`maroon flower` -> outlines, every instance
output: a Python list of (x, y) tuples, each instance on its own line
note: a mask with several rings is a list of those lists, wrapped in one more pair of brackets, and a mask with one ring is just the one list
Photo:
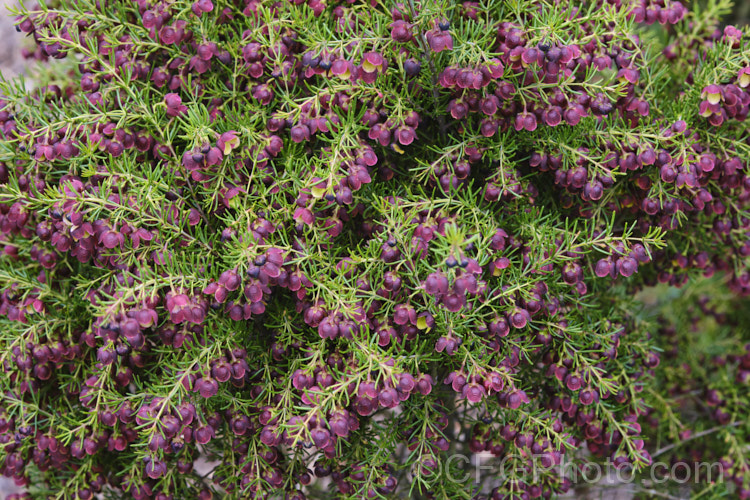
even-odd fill
[(366, 73), (371, 73), (380, 72), (384, 71), (386, 66), (386, 62), (382, 55), (378, 52), (368, 52), (363, 55), (361, 66), (362, 70)]
[(187, 106), (183, 105), (180, 96), (174, 93), (170, 93), (165, 96), (165, 102), (167, 106), (167, 115), (174, 117), (184, 114), (187, 110)]
[(433, 29), (425, 32), (425, 37), (432, 51), (438, 53), (444, 50), (453, 50), (453, 39), (449, 32), (437, 29)]
[(536, 116), (532, 113), (525, 110), (524, 112), (520, 113), (516, 116), (514, 126), (517, 131), (525, 130), (530, 131), (534, 131), (537, 127), (537, 123)]
[(738, 73), (738, 86), (742, 88), (747, 88), (750, 84), (750, 66), (746, 66), (748, 67), (741, 68)]
[(195, 387), (195, 391), (199, 392), (202, 397), (207, 399), (217, 394), (219, 386), (218, 387), (218, 382), (210, 377), (203, 377), (196, 382)]
[(701, 97), (709, 102), (709, 104), (714, 105), (718, 104), (722, 98), (722, 89), (718, 85), (712, 84), (704, 88), (701, 93)]
[(228, 155), (231, 151), (239, 146), (240, 142), (237, 132), (231, 130), (221, 134), (221, 135), (217, 141), (217, 146), (224, 156)]
[(410, 42), (413, 38), (412, 30), (412, 25), (403, 20), (397, 20), (390, 24), (391, 30), (391, 36), (393, 40), (402, 43)]
[(211, 0), (198, 0), (191, 5), (191, 9), (196, 16), (200, 17), (204, 13), (210, 12), (215, 8)]

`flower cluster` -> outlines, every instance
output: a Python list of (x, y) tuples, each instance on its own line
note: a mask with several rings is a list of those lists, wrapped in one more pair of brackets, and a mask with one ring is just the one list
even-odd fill
[[(554, 472), (534, 470), (532, 456), (552, 467), (582, 447), (594, 458), (640, 469), (659, 455), (660, 427), (681, 409), (675, 398), (703, 389), (674, 378), (684, 354), (668, 342), (690, 343), (680, 329), (655, 328), (639, 314), (634, 295), (659, 283), (681, 286), (697, 276), (721, 276), (733, 301), (750, 294), (749, 146), (750, 48), (738, 28), (718, 29), (720, 4), (695, 13), (673, 0), (586, 2), (482, 2), (245, 0), (235, 3), (112, 0), (17, 8), (17, 27), (36, 44), (25, 56), (52, 64), (36, 74), (34, 89), (0, 81), (0, 472), (28, 489), (26, 496), (90, 499), (110, 493), (138, 500), (184, 498), (362, 498), (473, 494), (478, 499), (550, 498), (574, 485)], [(710, 381), (703, 417), (734, 430), (748, 398), (735, 388), (750, 380), (748, 354), (734, 347), (713, 360), (727, 375)], [(479, 489), (452, 471), (448, 450), (501, 456), (513, 474), (487, 476)], [(740, 497), (747, 497), (750, 475), (738, 453), (749, 440), (738, 430), (727, 434), (737, 444), (717, 447)], [(726, 313), (703, 301), (691, 320), (729, 324)]]

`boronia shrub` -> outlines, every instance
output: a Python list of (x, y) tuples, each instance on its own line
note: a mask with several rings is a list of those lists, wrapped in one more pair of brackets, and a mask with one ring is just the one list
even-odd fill
[[(565, 461), (604, 462), (645, 472), (657, 461), (720, 461), (723, 475), (681, 486), (706, 495), (750, 499), (750, 428), (747, 423), (750, 359), (744, 298), (750, 291), (750, 132), (750, 44), (739, 28), (719, 24), (732, 6), (725, 0), (691, 5), (671, 0), (291, 1), (53, 0), (15, 9), (17, 27), (33, 42), (25, 56), (36, 61), (30, 80), (0, 82), (0, 225), (3, 254), (0, 263), (0, 470), (26, 489), (19, 497), (66, 499), (355, 498), (527, 499), (555, 497), (575, 484), (553, 468)], [(687, 291), (655, 316), (642, 313), (640, 290), (677, 295), (675, 286)], [(475, 475), (456, 456), (495, 456), (496, 471)], [(668, 496), (669, 484), (651, 483), (644, 490)]]

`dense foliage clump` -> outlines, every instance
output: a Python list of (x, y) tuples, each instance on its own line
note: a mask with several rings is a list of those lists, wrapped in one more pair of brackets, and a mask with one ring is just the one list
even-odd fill
[[(551, 498), (572, 488), (573, 480), (553, 468), (567, 461), (600, 461), (641, 471), (658, 461), (721, 462), (722, 474), (689, 485), (704, 494), (750, 499), (750, 343), (743, 308), (750, 289), (750, 41), (740, 29), (719, 24), (730, 6), (726, 0), (689, 4), (671, 0), (295, 1), (52, 0), (16, 9), (17, 25), (35, 44), (25, 55), (38, 61), (31, 81), (0, 82), (0, 365), (0, 470), (37, 498), (288, 498)], [(475, 475), (458, 456), (494, 456), (494, 470)], [(671, 299), (643, 314), (640, 301), (667, 293)]]

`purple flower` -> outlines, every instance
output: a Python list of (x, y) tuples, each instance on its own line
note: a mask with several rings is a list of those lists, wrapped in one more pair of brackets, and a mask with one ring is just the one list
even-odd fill
[(165, 103), (167, 107), (167, 115), (174, 117), (184, 114), (187, 110), (187, 106), (183, 105), (181, 98), (178, 94), (172, 93), (168, 93), (165, 97)]

